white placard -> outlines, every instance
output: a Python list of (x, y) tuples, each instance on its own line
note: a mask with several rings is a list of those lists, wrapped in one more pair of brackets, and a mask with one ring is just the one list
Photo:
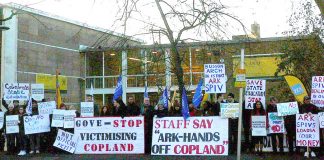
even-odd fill
[(285, 132), (284, 121), (283, 117), (279, 117), (277, 112), (270, 112), (268, 113), (269, 127), (269, 133), (283, 133)]
[(324, 76), (313, 76), (312, 79), (312, 83), (311, 98), (311, 102), (318, 107), (324, 107)]
[(319, 124), (320, 128), (324, 128), (324, 112), (319, 112), (318, 114), (319, 120)]
[(263, 105), (264, 106), (266, 105), (265, 101), (266, 85), (266, 80), (254, 79), (248, 79), (246, 80), (245, 97), (245, 109), (253, 109), (253, 105), (256, 101), (260, 101)]
[(28, 100), (29, 94), (29, 89), (30, 87), (28, 83), (4, 83), (4, 100)]
[(81, 102), (81, 117), (93, 117), (94, 115), (94, 103), (92, 102)]
[(55, 109), (54, 108), (53, 113), (51, 127), (63, 127), (64, 125), (64, 118), (65, 110)]
[(228, 119), (223, 119), (218, 116), (211, 116), (207, 117), (191, 117), (187, 120), (184, 120), (183, 117), (175, 117), (153, 118), (153, 126), (152, 141), (151, 154), (154, 155), (228, 155)]
[(4, 121), (4, 112), (0, 112), (0, 129), (4, 128), (3, 127)]
[(299, 112), (298, 103), (296, 102), (289, 102), (285, 103), (278, 103), (277, 106), (278, 116), (282, 116), (291, 115), (299, 114)]
[(50, 101), (48, 102), (39, 102), (38, 105), (38, 111), (40, 115), (45, 114), (52, 114), (54, 109), (56, 109), (56, 102), (54, 101)]
[(220, 104), (221, 110), (221, 117), (224, 118), (237, 118), (239, 113), (239, 103), (222, 103)]
[(78, 138), (71, 133), (63, 131), (64, 130), (59, 129), (57, 134), (56, 139), (53, 145), (54, 146), (61, 149), (71, 153), (74, 153), (76, 147), (77, 141)]
[(35, 115), (31, 116), (24, 116), (24, 124), (25, 134), (33, 134), (38, 133), (49, 132), (50, 130), (50, 122), (49, 115)]
[(44, 100), (44, 84), (31, 84), (31, 95), (34, 100), (41, 101), (43, 98)]
[(64, 114), (64, 128), (74, 128), (74, 119), (76, 116), (76, 110), (66, 110)]
[(252, 136), (267, 136), (266, 127), (266, 116), (252, 116)]
[(318, 115), (316, 114), (297, 114), (296, 117), (296, 146), (303, 146), (316, 147), (320, 147), (319, 132), (319, 124)]
[(225, 72), (225, 64), (204, 64), (204, 68), (205, 86), (205, 93), (226, 93), (226, 82), (227, 78)]
[(19, 116), (17, 115), (8, 115), (10, 116), (6, 116), (6, 133), (9, 134), (15, 133), (19, 133), (19, 125), (18, 127)]
[(144, 117), (123, 117), (125, 118), (117, 117), (90, 117), (86, 118), (75, 118), (75, 128), (74, 126), (75, 136), (79, 137), (75, 153), (78, 154), (139, 154), (144, 153)]

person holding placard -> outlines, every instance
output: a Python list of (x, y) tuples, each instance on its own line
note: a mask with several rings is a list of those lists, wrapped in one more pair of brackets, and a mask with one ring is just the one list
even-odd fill
[[(30, 146), (30, 150), (29, 154), (40, 153), (39, 148), (40, 150), (40, 133), (36, 133), (34, 134), (30, 134), (29, 137)], [(36, 100), (32, 99), (32, 115), (38, 115), (38, 105)]]
[[(11, 155), (15, 154), (16, 150), (16, 143), (15, 143), (17, 139), (17, 133), (13, 133), (7, 134), (9, 133), (5, 132), (6, 133), (7, 141), (7, 153), (5, 154), (10, 155)], [(6, 125), (6, 117), (12, 115), (17, 115), (16, 111), (15, 113), (14, 105), (12, 103), (7, 106), (8, 107), (8, 111), (6, 112), (4, 118), (5, 116), (5, 120), (4, 121)], [(6, 126), (3, 127), (6, 128)]]
[[(229, 118), (229, 149), (230, 153), (234, 154), (233, 153), (238, 149), (236, 149), (237, 145), (238, 127), (238, 118)], [(233, 93), (229, 93), (227, 97), (227, 103), (239, 103), (235, 100), (234, 99), (234, 95)]]
[[(253, 109), (251, 113), (250, 127), (250, 131), (252, 128), (252, 116), (265, 116), (266, 114), (265, 110), (262, 103), (260, 101), (256, 101), (253, 105)], [(262, 136), (252, 136), (252, 144), (254, 144), (255, 150), (257, 155), (260, 155), (263, 159), (263, 155), (264, 156), (262, 151), (263, 147), (263, 139), (266, 137)]]
[[(311, 103), (311, 98), (309, 96), (305, 96), (303, 100), (304, 103), (300, 106), (301, 112), (301, 114), (318, 114), (318, 110), (316, 106), (315, 105)], [(309, 153), (311, 153), (311, 157), (316, 157), (316, 156), (315, 152), (310, 148), (312, 147), (306, 147), (308, 148), (307, 150), (304, 154), (305, 157), (309, 157)], [(313, 149), (316, 150), (316, 148)]]
[(178, 100), (175, 100), (172, 106), (171, 105), (170, 114), (171, 116), (178, 117), (182, 116), (181, 108), (179, 103)]
[(120, 99), (114, 100), (113, 101), (113, 105), (114, 105), (112, 113), (112, 116), (121, 116), (123, 118), (126, 116), (127, 108), (125, 104), (122, 100), (123, 99), (118, 98)]
[(245, 100), (243, 100), (242, 107), (242, 123), (244, 130), (244, 147), (242, 149), (247, 152), (249, 149), (249, 152), (253, 152), (254, 150), (254, 146), (250, 139), (251, 132), (250, 131), (250, 127), (251, 127), (249, 122), (250, 122), (252, 111), (254, 109), (249, 109), (245, 108)]
[[(277, 153), (277, 146), (276, 139), (278, 136), (279, 144), (279, 149), (281, 154), (283, 154), (284, 149), (283, 148), (283, 133), (271, 133), (271, 138), (273, 153)], [(277, 103), (278, 99), (273, 96), (271, 96), (269, 100), (269, 104), (267, 106), (267, 113), (273, 112), (277, 112)], [(268, 123), (267, 126), (269, 126)], [(267, 115), (268, 117), (268, 114)]]
[(111, 115), (110, 110), (109, 112), (109, 107), (105, 105), (106, 106), (103, 106), (100, 113), (100, 117), (107, 117)]
[(17, 145), (20, 149), (20, 153), (19, 151), (18, 156), (22, 156), (26, 155), (27, 146), (28, 138), (25, 134), (24, 129), (24, 118), (22, 118), (26, 115), (25, 112), (24, 108), (23, 106), (19, 106), (18, 113), (19, 117), (18, 126), (19, 124), (19, 129), (18, 140), (20, 141), (16, 142), (19, 144)]
[(98, 117), (99, 115), (99, 108), (98, 104), (95, 103), (92, 95), (87, 95), (86, 100), (86, 102), (94, 102), (93, 108), (94, 106), (94, 117)]

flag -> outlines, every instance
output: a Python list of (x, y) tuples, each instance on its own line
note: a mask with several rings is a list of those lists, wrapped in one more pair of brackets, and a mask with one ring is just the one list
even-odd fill
[(302, 102), (303, 102), (303, 98), (308, 95), (305, 88), (303, 84), (297, 77), (291, 75), (288, 75), (284, 76), (284, 77), (289, 86), (297, 101)]
[(61, 104), (62, 102), (60, 91), (60, 87), (58, 75), (59, 75), (59, 71), (57, 68), (56, 73), (56, 101), (57, 107), (58, 109)]
[(32, 113), (32, 99), (30, 95), (28, 101), (26, 108), (26, 113), (29, 115), (33, 114)]
[(147, 86), (145, 85), (144, 98), (149, 98), (147, 90)]
[(182, 97), (182, 113), (183, 117), (185, 120), (189, 118), (190, 114), (189, 113), (188, 98), (187, 97), (185, 88), (183, 88)]
[[(209, 99), (209, 94), (207, 93), (205, 93), (202, 99), (202, 102), (208, 101)], [(201, 105), (202, 105), (202, 104), (201, 103)]]
[(92, 82), (91, 83), (90, 94), (92, 97), (92, 101), (94, 101), (94, 90)]
[(203, 97), (202, 94), (202, 87), (201, 89), (203, 82), (203, 80), (201, 79), (198, 84), (194, 95), (193, 98), (192, 102), (193, 102), (194, 107), (197, 108), (199, 107)]
[(117, 100), (121, 95), (122, 97), (123, 92), (122, 83), (122, 78), (121, 74), (118, 78), (117, 83), (117, 85), (114, 93), (113, 100)]
[(165, 87), (165, 91), (164, 89), (162, 97), (163, 103), (164, 108), (168, 108), (168, 94), (167, 87)]

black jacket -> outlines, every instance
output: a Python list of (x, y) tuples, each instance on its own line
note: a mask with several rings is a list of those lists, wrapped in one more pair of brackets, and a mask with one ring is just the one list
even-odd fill
[(132, 116), (139, 116), (140, 114), (140, 107), (134, 103), (130, 104), (128, 104), (127, 109), (127, 115)]

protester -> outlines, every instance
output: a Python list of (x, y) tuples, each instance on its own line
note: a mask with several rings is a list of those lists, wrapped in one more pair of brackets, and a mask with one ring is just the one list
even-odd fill
[(203, 105), (202, 110), (202, 116), (212, 116), (215, 114), (211, 111), (212, 105), (209, 101), (204, 101), (202, 107)]
[[(279, 144), (279, 149), (281, 154), (283, 154), (283, 133), (271, 133), (271, 138), (273, 153), (277, 153), (277, 147), (276, 139), (278, 136)], [(269, 103), (267, 107), (267, 113), (276, 112), (277, 114), (277, 103), (278, 99), (273, 96), (271, 96), (269, 100)], [(267, 118), (268, 120), (268, 117)]]
[(109, 107), (107, 106), (103, 106), (100, 113), (100, 117), (106, 117), (111, 115), (110, 110), (109, 112)]
[(242, 122), (244, 130), (244, 144), (243, 151), (247, 151), (252, 152), (254, 151), (254, 147), (252, 143), (251, 144), (250, 135), (251, 135), (250, 128), (250, 123), (249, 123), (251, 118), (252, 110), (254, 109), (246, 109), (245, 106), (245, 101), (243, 101), (242, 106)]
[(168, 109), (163, 106), (163, 103), (159, 102), (157, 106), (158, 106), (157, 109), (154, 114), (155, 115), (159, 118), (162, 118), (168, 116)]
[[(36, 153), (36, 154), (40, 153), (40, 135), (42, 134), (38, 133), (34, 133), (36, 134), (30, 134), (29, 137), (30, 146), (30, 150), (29, 154), (33, 154)], [(38, 115), (38, 107), (37, 100), (36, 102), (33, 98), (32, 101), (32, 115)]]
[[(296, 115), (286, 115), (288, 116), (284, 116), (285, 128), (287, 133), (286, 136), (288, 140), (289, 151), (290, 152), (288, 153), (292, 155), (294, 152), (294, 141), (296, 141)], [(288, 98), (288, 102), (295, 102), (296, 100), (294, 96), (295, 95), (289, 94)], [(295, 146), (296, 148), (295, 152), (298, 153), (299, 153), (299, 147)], [(298, 105), (299, 113), (301, 112), (300, 109), (300, 105), (298, 101)]]
[[(311, 103), (311, 98), (309, 96), (305, 96), (303, 99), (303, 101), (304, 103), (300, 106), (301, 114), (310, 114), (308, 115), (314, 114), (318, 114), (318, 110), (316, 106), (315, 105)], [(313, 152), (312, 147), (309, 147), (309, 151), (305, 150), (307, 151), (304, 154), (305, 157), (309, 157), (309, 153), (310, 151), (311, 157), (316, 157), (316, 155), (314, 151)], [(316, 150), (315, 147), (314, 150)]]
[[(0, 130), (0, 152), (3, 152), (4, 151), (5, 139), (4, 134), (5, 134), (4, 130), (5, 126), (3, 124), (3, 126)], [(0, 108), (0, 112), (2, 112), (1, 106)]]
[(23, 156), (26, 155), (27, 146), (28, 138), (25, 134), (24, 129), (24, 118), (23, 118), (25, 115), (25, 111), (23, 106), (19, 106), (18, 115), (19, 115), (19, 119), (18, 123), (19, 127), (18, 142), (18, 145), (16, 145), (20, 148), (20, 152), (18, 154), (19, 156)]
[[(9, 134), (5, 132), (6, 133), (7, 141), (7, 155), (12, 155), (16, 153), (16, 143), (15, 143), (17, 140), (17, 133), (11, 133)], [(6, 117), (10, 115), (17, 115), (16, 111), (15, 113), (14, 105), (11, 103), (6, 107), (8, 107), (8, 111), (6, 112), (4, 116), (5, 118), (4, 123), (6, 123)], [(4, 128), (6, 127), (5, 125)]]
[(179, 104), (178, 100), (175, 100), (172, 106), (171, 105), (170, 116), (172, 116), (177, 117), (182, 116), (182, 110), (181, 112), (180, 102)]
[(144, 111), (143, 116), (144, 116), (145, 134), (145, 153), (150, 155), (151, 151), (152, 136), (153, 122), (154, 112), (153, 107), (150, 103), (149, 98), (144, 98)]
[[(236, 153), (237, 144), (238, 128), (238, 118), (229, 118), (229, 148), (230, 153), (233, 154), (235, 151)], [(229, 93), (227, 97), (227, 103), (239, 103), (234, 99), (234, 95), (233, 93)]]
[(113, 100), (113, 107), (114, 105), (112, 112), (112, 116), (121, 116), (123, 119), (127, 114), (127, 108), (123, 101), (120, 98), (116, 100)]
[(86, 98), (86, 102), (94, 102), (94, 117), (98, 117), (99, 115), (99, 108), (98, 104), (95, 103), (93, 99), (93, 96), (89, 95), (87, 95)]
[(130, 116), (139, 116), (140, 114), (140, 108), (135, 102), (134, 97), (130, 96), (128, 99), (127, 111), (127, 115)]
[[(262, 151), (263, 147), (263, 139), (266, 137), (262, 136), (253, 136), (252, 139), (252, 143), (254, 144), (255, 150), (257, 154), (258, 155), (260, 155), (263, 159), (264, 157), (262, 156), (264, 156)], [(253, 109), (251, 115), (254, 116), (262, 116), (266, 115), (266, 113), (264, 109), (263, 105), (260, 101), (256, 101), (253, 106)], [(251, 116), (250, 125), (250, 130), (252, 130), (252, 118)]]
[(195, 108), (193, 103), (189, 103), (189, 111), (190, 117), (197, 116), (199, 116), (198, 110)]
[(220, 104), (223, 103), (224, 103), (224, 97), (222, 93), (217, 93), (216, 96), (216, 101), (212, 106), (211, 110), (214, 114), (212, 115), (219, 116), (220, 114)]

